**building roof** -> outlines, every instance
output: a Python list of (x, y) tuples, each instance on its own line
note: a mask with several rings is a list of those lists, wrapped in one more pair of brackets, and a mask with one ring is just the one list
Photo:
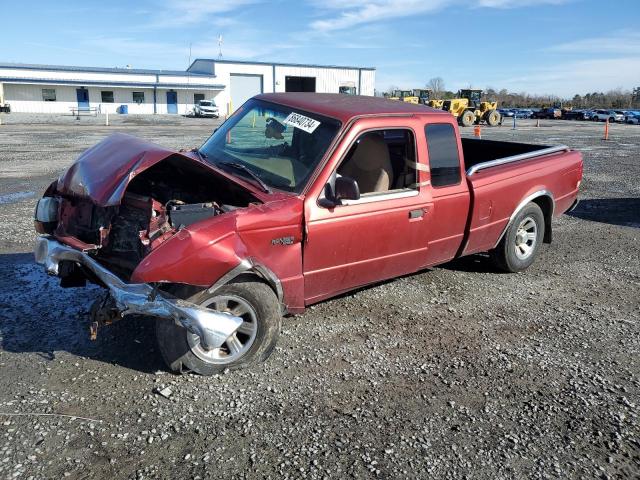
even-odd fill
[(121, 68), (116, 67), (112, 68), (96, 67), (67, 66), (39, 64), (10, 63), (0, 62), (0, 68), (5, 68), (31, 70), (61, 71), (78, 72), (103, 73), (132, 74), (178, 75), (187, 76), (215, 77), (210, 74), (192, 72), (184, 70), (168, 70)]
[(305, 67), (310, 68), (332, 68), (343, 69), (366, 70), (375, 70), (375, 67), (360, 67), (356, 66), (334, 65), (305, 64), (299, 63), (290, 63), (270, 62), (252, 61), (232, 60), (220, 59), (196, 58), (192, 63), (187, 70), (190, 70), (196, 62), (203, 61), (217, 63), (229, 64), (252, 65), (275, 66)]
[(262, 100), (278, 103), (326, 116), (336, 118), (344, 122), (348, 121), (354, 117), (362, 115), (391, 115), (432, 114), (451, 115), (447, 112), (420, 105), (394, 100), (389, 100), (381, 97), (361, 96), (325, 93), (267, 93), (255, 97)]

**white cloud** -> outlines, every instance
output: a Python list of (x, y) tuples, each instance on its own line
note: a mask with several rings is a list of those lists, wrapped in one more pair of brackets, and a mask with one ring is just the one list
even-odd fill
[(533, 5), (549, 4), (556, 5), (566, 3), (570, 0), (480, 0), (476, 3), (478, 7), (495, 8), (515, 8), (528, 6)]
[(640, 55), (640, 32), (622, 30), (606, 36), (592, 37), (564, 43), (550, 47), (548, 50), (551, 52), (577, 54), (587, 54), (589, 55), (601, 53), (608, 54), (621, 54)]
[(214, 22), (218, 26), (222, 26), (230, 22), (227, 18), (222, 16), (240, 8), (258, 2), (258, 0), (165, 0), (158, 8), (160, 12), (147, 26), (152, 27), (180, 27), (194, 25), (201, 23), (206, 23), (210, 25)]
[(314, 30), (325, 32), (344, 29), (363, 24), (414, 15), (418, 13), (424, 13), (439, 9), (452, 0), (383, 0), (356, 2), (350, 1), (340, 2), (330, 0), (322, 4), (322, 8), (334, 10), (339, 10), (339, 14), (332, 13), (332, 18), (313, 21), (311, 26)]
[[(468, 4), (462, 0), (375, 0), (353, 1), (328, 0), (322, 1), (317, 0), (312, 3), (321, 10), (329, 10), (329, 18), (316, 20), (311, 23), (311, 28), (317, 31), (326, 32), (345, 29), (364, 24), (384, 21), (395, 18), (411, 17), (420, 14), (441, 10), (449, 6), (461, 8)], [(469, 8), (514, 8), (532, 5), (565, 3), (571, 0), (481, 0)]]
[(640, 77), (640, 56), (626, 57), (594, 59), (563, 62), (550, 66), (526, 72), (516, 77), (506, 78), (500, 82), (500, 87), (504, 87), (513, 91), (526, 91), (530, 93), (543, 94), (551, 93), (566, 97), (577, 93), (582, 94), (595, 91), (600, 92), (618, 88), (630, 89), (636, 86)]

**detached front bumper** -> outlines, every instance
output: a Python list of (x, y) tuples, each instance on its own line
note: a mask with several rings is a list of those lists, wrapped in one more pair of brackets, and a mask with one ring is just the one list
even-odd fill
[(67, 246), (47, 236), (41, 236), (36, 240), (35, 255), (36, 262), (44, 266), (47, 273), (58, 276), (60, 263), (66, 261), (73, 262), (91, 271), (108, 289), (121, 315), (142, 314), (171, 319), (191, 332), (199, 336), (202, 347), (206, 349), (220, 348), (227, 338), (237, 331), (243, 321), (240, 317), (215, 311), (178, 299), (164, 297), (149, 284), (128, 284), (85, 253)]

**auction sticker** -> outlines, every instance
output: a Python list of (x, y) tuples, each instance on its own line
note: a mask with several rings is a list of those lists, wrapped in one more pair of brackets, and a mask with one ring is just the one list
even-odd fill
[(321, 124), (321, 122), (297, 113), (293, 112), (288, 115), (288, 116), (284, 121), (284, 123), (300, 129), (308, 133), (313, 133), (317, 127)]

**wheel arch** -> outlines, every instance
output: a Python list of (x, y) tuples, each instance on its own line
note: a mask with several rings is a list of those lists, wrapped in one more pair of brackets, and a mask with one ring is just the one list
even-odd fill
[(539, 190), (525, 197), (517, 206), (514, 210), (510, 218), (496, 242), (493, 248), (496, 248), (510, 227), (521, 210), (528, 204), (532, 202), (537, 204), (542, 210), (545, 222), (545, 232), (543, 240), (544, 243), (551, 243), (552, 239), (552, 220), (555, 207), (555, 201), (553, 195), (550, 191), (542, 189), (544, 190)]
[(244, 259), (235, 267), (230, 270), (216, 281), (212, 286), (207, 289), (208, 293), (213, 293), (221, 287), (228, 284), (241, 277), (246, 278), (253, 278), (268, 285), (275, 293), (284, 311), (284, 305), (283, 300), (284, 294), (282, 285), (280, 279), (276, 276), (274, 272), (264, 265), (250, 257)]
[(542, 210), (545, 222), (545, 230), (543, 240), (544, 243), (550, 244), (552, 241), (552, 219), (555, 206), (554, 200), (552, 196), (549, 192), (545, 192), (547, 193), (536, 197), (531, 200), (532, 202), (537, 204)]

